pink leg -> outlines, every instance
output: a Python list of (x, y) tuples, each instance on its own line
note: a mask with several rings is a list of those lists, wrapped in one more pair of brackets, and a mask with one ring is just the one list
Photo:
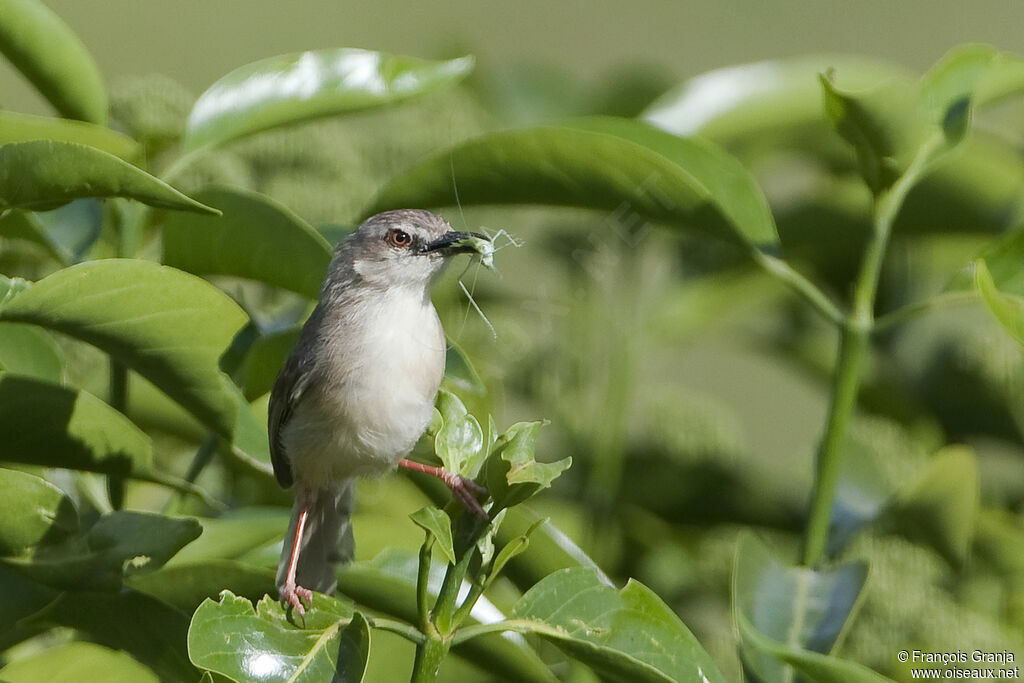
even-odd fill
[(297, 585), (296, 580), (297, 564), (301, 546), (301, 542), (308, 515), (308, 507), (303, 507), (300, 513), (290, 558), (289, 566), (285, 584), (281, 589), (279, 599), (283, 602), (293, 607), (299, 615), (304, 617), (305, 610), (301, 600), (305, 599), (312, 607), (312, 591)]
[(426, 465), (407, 459), (401, 459), (398, 464), (400, 467), (428, 474), (439, 478), (450, 488), (454, 497), (458, 500), (472, 513), (484, 519), (488, 519), (488, 515), (477, 500), (476, 495), (485, 495), (487, 490), (468, 479), (450, 472), (442, 468)]

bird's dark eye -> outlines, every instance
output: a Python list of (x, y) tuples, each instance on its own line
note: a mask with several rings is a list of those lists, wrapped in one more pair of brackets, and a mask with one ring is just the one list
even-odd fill
[(411, 236), (406, 232), (399, 229), (390, 229), (386, 236), (386, 241), (392, 246), (401, 248), (402, 247), (407, 247), (411, 242)]

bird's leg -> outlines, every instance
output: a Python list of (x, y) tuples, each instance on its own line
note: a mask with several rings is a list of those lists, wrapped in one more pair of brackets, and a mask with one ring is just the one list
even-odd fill
[(297, 565), (310, 504), (307, 498), (303, 495), (304, 503), (300, 511), (293, 541), (288, 570), (284, 586), (280, 590), (279, 600), (294, 608), (300, 616), (304, 617), (305, 609), (301, 599), (305, 599), (312, 607), (312, 591), (296, 584)]
[(487, 490), (469, 479), (448, 471), (442, 468), (426, 465), (407, 459), (401, 459), (398, 464), (400, 467), (428, 474), (439, 478), (449, 487), (454, 497), (458, 500), (472, 513), (483, 519), (488, 519), (488, 515), (475, 496), (487, 494)]

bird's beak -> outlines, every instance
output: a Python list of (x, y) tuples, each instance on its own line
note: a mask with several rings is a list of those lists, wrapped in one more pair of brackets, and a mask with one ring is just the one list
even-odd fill
[(490, 239), (480, 233), (470, 232), (449, 231), (436, 240), (426, 245), (423, 249), (423, 254), (442, 250), (448, 254), (467, 253), (479, 253), (478, 240), (482, 240), (490, 244)]

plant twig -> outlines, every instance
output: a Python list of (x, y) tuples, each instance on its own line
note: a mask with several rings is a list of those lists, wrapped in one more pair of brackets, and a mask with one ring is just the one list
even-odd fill
[(870, 338), (874, 330), (874, 309), (882, 267), (894, 221), (908, 193), (925, 169), (932, 150), (931, 145), (925, 145), (907, 170), (889, 189), (875, 196), (873, 230), (868, 242), (855, 286), (853, 309), (841, 323), (842, 334), (833, 382), (832, 396), (825, 431), (818, 450), (815, 481), (810, 513), (804, 541), (803, 563), (806, 567), (820, 564), (825, 552), (841, 462), (841, 451), (848, 424), (854, 413)]

